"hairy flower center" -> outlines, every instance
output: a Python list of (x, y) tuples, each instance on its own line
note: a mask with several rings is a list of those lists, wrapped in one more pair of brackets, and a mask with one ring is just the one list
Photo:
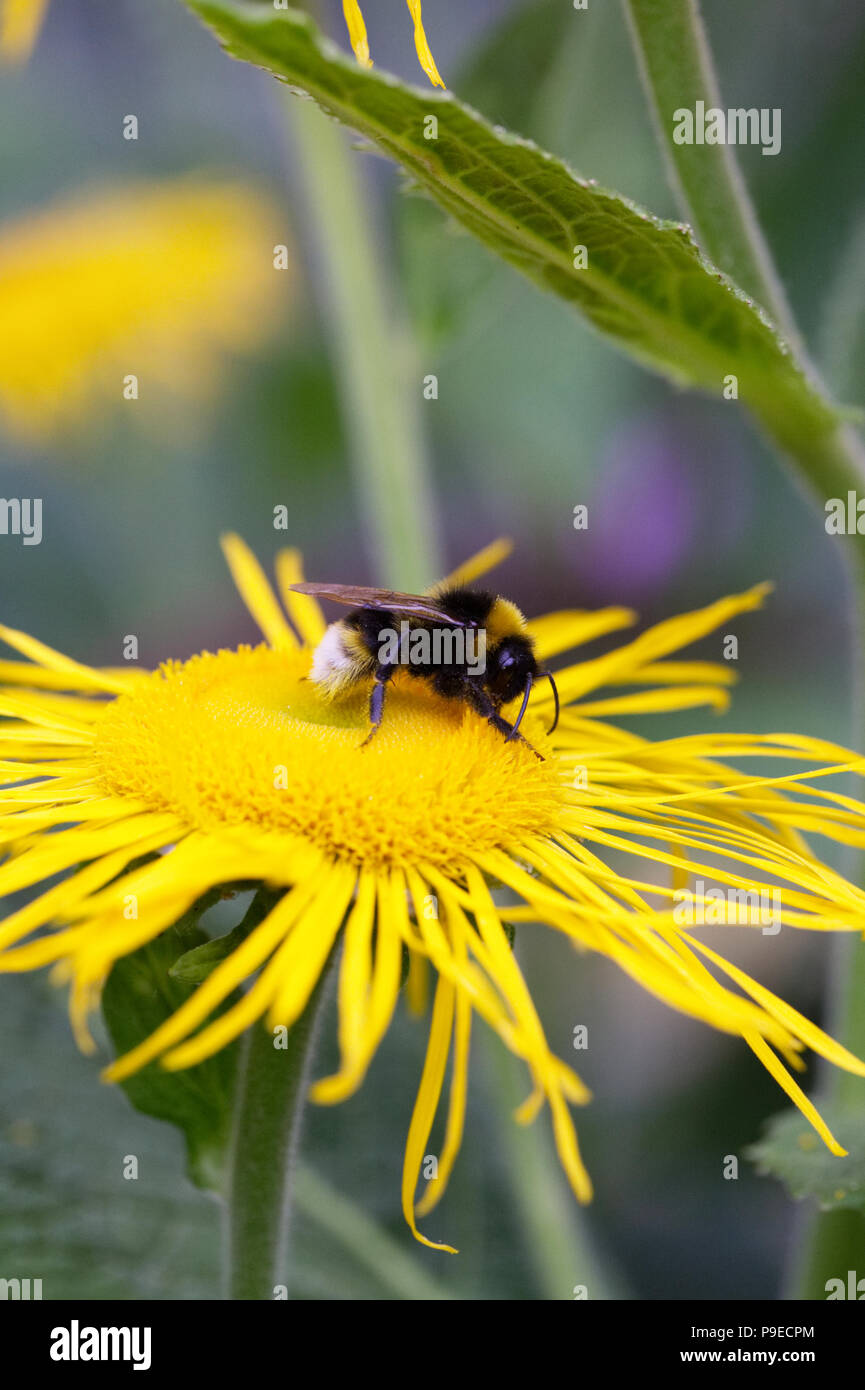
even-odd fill
[[(200, 655), (187, 662), (167, 664), (109, 707), (98, 728), (96, 752), (101, 782), (106, 789), (176, 813), (200, 829), (243, 824), (303, 835), (332, 853), (362, 863), (405, 863), (423, 860), (440, 864), (552, 829), (563, 801), (555, 759), (539, 760), (527, 746), (508, 741), (460, 703), (441, 699), (422, 681), (400, 673), (389, 687), (382, 726), (366, 749), (359, 746), (367, 731), (367, 691), (363, 688), (336, 702), (326, 703), (308, 679), (309, 653), (294, 655), (264, 647)], [(525, 725), (528, 738), (541, 741), (542, 729), (530, 719)]]

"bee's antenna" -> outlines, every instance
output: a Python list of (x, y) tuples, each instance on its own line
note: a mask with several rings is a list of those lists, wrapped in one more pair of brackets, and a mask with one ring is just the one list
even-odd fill
[(559, 697), (553, 674), (549, 671), (544, 671), (539, 674), (549, 680), (553, 693), (555, 705), (555, 716), (552, 724), (547, 734), (552, 734), (558, 725), (560, 713), (560, 706)]
[(508, 737), (511, 738), (515, 736), (525, 713), (528, 703), (532, 688), (532, 677), (529, 673), (520, 709)]

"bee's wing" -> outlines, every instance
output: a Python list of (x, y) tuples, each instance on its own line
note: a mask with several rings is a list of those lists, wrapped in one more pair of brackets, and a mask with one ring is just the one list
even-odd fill
[(414, 595), (383, 589), (337, 584), (304, 582), (288, 586), (291, 590), (321, 598), (326, 598), (351, 607), (363, 607), (390, 611), (431, 619), (457, 627), (464, 627), (470, 625), (451, 615), (431, 597)]

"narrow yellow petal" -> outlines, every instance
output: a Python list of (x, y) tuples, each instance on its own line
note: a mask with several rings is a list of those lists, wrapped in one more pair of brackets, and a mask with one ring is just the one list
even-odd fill
[(74, 1036), (79, 1049), (86, 1055), (92, 1055), (97, 1049), (88, 1025), (89, 1017), (97, 1006), (102, 982), (82, 982), (74, 981), (70, 992), (69, 1003), (69, 1014)]
[[(424, 945), (437, 972), (453, 982), (459, 991), (464, 992), (474, 1008), (512, 1051), (522, 1056), (514, 1027), (499, 995), (485, 975), (474, 962), (466, 960), (464, 954), (457, 956), (439, 921), (424, 913), (424, 901), (432, 884), (433, 874), (429, 866), (424, 866), (427, 883), (416, 870), (409, 870), (407, 875), (417, 921)], [(458, 893), (451, 894), (450, 902), (458, 902)]]
[(277, 584), (281, 598), (293, 623), (307, 646), (314, 647), (319, 643), (327, 627), (320, 605), (313, 596), (298, 593), (291, 588), (293, 584), (304, 581), (304, 574), (299, 550), (287, 548), (277, 553), (275, 565)]
[(124, 870), (130, 859), (162, 847), (165, 842), (164, 832), (138, 840), (118, 852), (104, 854), (5, 919), (0, 928), (0, 953), (29, 932), (63, 917), (71, 904), (78, 902), (113, 879)]
[(758, 1034), (746, 1034), (745, 1040), (766, 1068), (821, 1137), (832, 1153), (840, 1157), (846, 1156), (847, 1152), (838, 1142), (812, 1103), (789, 1074), (763, 1039)]
[[(404, 881), (401, 874), (381, 875), (371, 872), (361, 875), (357, 899), (347, 922), (339, 984), (340, 1036), (342, 1063), (337, 1073), (316, 1083), (309, 1094), (316, 1103), (333, 1104), (353, 1093), (361, 1083), (393, 1015), (399, 995), (403, 944), (408, 926)], [(372, 957), (373, 927), (375, 931), (375, 961)]]
[[(58, 931), (21, 946), (9, 950), (0, 955), (0, 973), (18, 973), (34, 970), (53, 963), (58, 963), (62, 966), (67, 966), (70, 953), (76, 949), (85, 934), (85, 929), (80, 927)], [(61, 981), (58, 976), (58, 983), (69, 979), (68, 968)]]
[(367, 68), (372, 66), (365, 23), (357, 0), (343, 0), (343, 10), (351, 44), (356, 57), (359, 63)]
[(353, 866), (337, 863), (331, 870), (326, 892), (321, 891), (307, 910), (269, 970), (277, 976), (277, 988), (268, 1016), (271, 1025), (291, 1025), (300, 1015), (321, 975), (354, 892), (357, 876)]
[(593, 1186), (580, 1154), (575, 1128), (568, 1108), (560, 1093), (552, 1091), (549, 1095), (553, 1123), (554, 1137), (558, 1154), (575, 1195), (581, 1203), (586, 1204), (592, 1200)]
[(414, 25), (414, 36), (416, 49), (420, 63), (433, 86), (446, 87), (439, 74), (427, 41), (422, 21), (421, 8), (421, 0), (407, 0), (408, 6)]
[(407, 1006), (410, 1013), (415, 1017), (422, 1017), (427, 1010), (429, 994), (429, 963), (427, 957), (416, 951), (409, 951), (409, 966), (405, 989)]
[(363, 1045), (365, 1025), (368, 1014), (370, 981), (372, 973), (372, 946), (375, 921), (376, 879), (374, 873), (366, 872), (360, 875), (356, 899), (346, 924), (338, 984), (339, 1038), (342, 1063), (338, 1072), (315, 1083), (310, 1092), (311, 1099), (321, 1104), (337, 1103), (353, 1093), (361, 1083), (371, 1055)]
[(865, 1076), (865, 1062), (838, 1043), (784, 1001), (780, 999), (733, 964), (720, 956), (703, 943), (683, 933), (684, 937), (693, 948), (711, 960), (737, 983), (770, 1013), (776, 1017), (814, 1051), (823, 1056), (835, 1065), (860, 1076)]
[(456, 991), (454, 1041), (450, 1096), (445, 1137), (438, 1163), (436, 1176), (431, 1179), (423, 1196), (416, 1206), (416, 1215), (421, 1218), (434, 1208), (444, 1194), (462, 1144), (466, 1109), (472, 1010), (470, 1000), (460, 991)]
[(165, 1055), (161, 1063), (169, 1070), (178, 1070), (195, 1065), (216, 1053), (258, 1020), (269, 1006), (267, 1025), (272, 1029), (281, 1026), (289, 1028), (301, 1014), (320, 977), (342, 919), (354, 882), (353, 872), (335, 868), (322, 886), (319, 900), (309, 905), (252, 987), (240, 1001), (191, 1038)]
[(0, 716), (26, 719), (36, 725), (78, 735), (86, 739), (92, 738), (92, 731), (87, 724), (59, 713), (55, 707), (46, 706), (35, 697), (22, 692), (14, 696), (8, 692), (0, 692)]
[(118, 1059), (103, 1072), (104, 1079), (116, 1081), (129, 1076), (186, 1036), (212, 1012), (222, 1001), (269, 957), (307, 904), (315, 890), (315, 881), (307, 881), (286, 894), (271, 912), (231, 954), (217, 966), (187, 1002), (141, 1044)]
[(609, 684), (631, 683), (638, 684), (650, 683), (667, 684), (695, 683), (719, 685), (733, 685), (739, 680), (737, 673), (731, 668), (720, 663), (705, 661), (664, 661), (648, 664), (626, 675), (609, 677)]
[(414, 1196), (430, 1133), (441, 1094), (450, 1046), (454, 1009), (455, 989), (449, 981), (440, 978), (436, 990), (429, 1041), (420, 1084), (410, 1124), (404, 1159), (402, 1186), (402, 1207), (404, 1216), (416, 1239), (425, 1245), (451, 1253), (458, 1253), (452, 1246), (429, 1240), (418, 1231), (415, 1216)]
[(718, 711), (727, 710), (730, 702), (727, 691), (718, 687), (698, 686), (673, 686), (669, 688), (654, 689), (575, 705), (575, 709), (583, 717), (606, 717), (642, 713), (665, 712), (707, 705)]
[[(8, 684), (40, 687), (40, 689), (61, 691), (81, 688), (86, 690), (93, 688), (92, 674), (103, 675), (116, 680), (128, 681), (129, 671), (121, 668), (82, 668), (85, 674), (83, 679), (77, 679), (72, 671), (68, 670), (63, 672), (37, 667), (27, 662), (0, 660), (0, 685)], [(135, 671), (140, 671), (141, 667), (135, 667)]]
[(657, 661), (661, 658), (698, 640), (740, 613), (758, 608), (771, 588), (769, 584), (761, 584), (742, 594), (722, 599), (700, 610), (668, 619), (651, 628), (628, 644), (606, 655), (557, 673), (556, 679), (563, 702), (570, 702), (590, 689), (594, 689), (613, 678), (621, 678)]
[(598, 637), (631, 625), (636, 621), (636, 615), (632, 610), (613, 607), (597, 611), (563, 610), (532, 619), (527, 624), (529, 633), (533, 637), (538, 657), (543, 660), (591, 641)]
[(272, 647), (296, 651), (298, 644), (281, 610), (271, 587), (257, 559), (238, 535), (230, 533), (223, 536), (221, 541), (224, 554), (237, 588), (250, 613)]
[(145, 813), (94, 828), (87, 825), (53, 834), (18, 857), (0, 866), (0, 896), (31, 887), (45, 879), (85, 861), (99, 857), (121, 847), (134, 846), (144, 838), (165, 836), (164, 843), (168, 843), (184, 830), (171, 814)]
[(130, 689), (135, 679), (134, 672), (124, 679), (118, 675), (83, 666), (26, 634), (0, 624), (0, 639), (35, 663), (63, 675), (71, 677), (71, 688), (82, 688), (100, 690), (120, 694)]
[(433, 587), (432, 592), (445, 587), (450, 588), (469, 584), (506, 560), (513, 550), (513, 542), (508, 538), (499, 538), (482, 549), (463, 563)]

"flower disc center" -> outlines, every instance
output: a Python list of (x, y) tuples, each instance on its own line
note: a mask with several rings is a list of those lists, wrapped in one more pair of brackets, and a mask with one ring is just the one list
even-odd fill
[[(540, 760), (524, 744), (508, 742), (462, 702), (441, 698), (423, 681), (399, 672), (387, 690), (383, 724), (368, 747), (359, 747), (368, 730), (366, 686), (335, 702), (324, 701), (307, 675), (311, 658), (261, 646), (198, 656), (185, 663), (167, 663), (110, 706), (99, 726), (95, 752), (104, 789), (174, 812), (201, 830), (243, 825), (300, 835), (333, 854), (365, 864), (445, 863), (553, 829), (563, 801), (556, 759)], [(541, 725), (527, 718), (524, 727), (536, 746), (543, 740)]]

